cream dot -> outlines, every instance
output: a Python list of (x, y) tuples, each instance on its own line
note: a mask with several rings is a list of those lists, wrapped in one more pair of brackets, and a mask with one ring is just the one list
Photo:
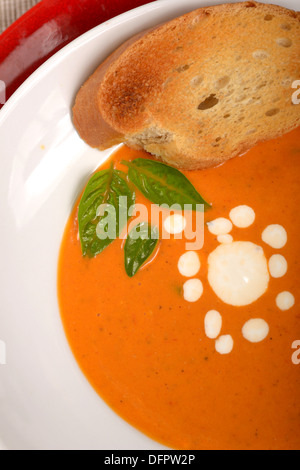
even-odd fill
[(183, 290), (183, 295), (185, 300), (189, 302), (194, 302), (198, 301), (201, 297), (203, 293), (203, 286), (202, 282), (198, 279), (190, 279), (184, 283)]
[(183, 232), (186, 226), (186, 218), (179, 214), (174, 214), (167, 217), (164, 222), (164, 227), (166, 231), (170, 234), (178, 234)]
[(222, 325), (222, 317), (219, 312), (215, 310), (211, 310), (206, 314), (205, 319), (205, 332), (207, 337), (211, 339), (216, 339), (219, 335), (221, 331)]
[(233, 243), (219, 246), (209, 255), (208, 262), (208, 280), (210, 285), (217, 296), (224, 302), (230, 305), (237, 306), (243, 306), (251, 304), (264, 294), (267, 290), (270, 278), (268, 270), (267, 260), (265, 256), (262, 248), (250, 242), (233, 242)]
[(217, 240), (220, 244), (228, 244), (233, 242), (233, 238), (232, 235), (228, 234), (223, 234), (225, 235), (218, 235)]
[(286, 311), (290, 309), (294, 306), (295, 302), (295, 298), (294, 297), (290, 292), (286, 291), (284, 291), (277, 296), (276, 300), (276, 304), (279, 309), (283, 311)]
[(234, 225), (238, 227), (239, 228), (246, 228), (250, 226), (254, 223), (256, 215), (255, 214), (254, 210), (250, 207), (246, 205), (240, 205), (231, 210), (230, 214), (230, 218)]
[(199, 272), (201, 265), (198, 254), (196, 252), (192, 251), (188, 251), (182, 255), (179, 259), (178, 264), (178, 269), (181, 275), (187, 277), (193, 277)]
[(215, 347), (217, 352), (222, 355), (229, 354), (232, 352), (234, 346), (234, 342), (232, 337), (229, 335), (226, 335), (222, 336), (216, 340)]
[(264, 340), (268, 336), (269, 332), (269, 325), (262, 319), (252, 319), (245, 323), (245, 324), (242, 330), (243, 335), (246, 340), (252, 343), (258, 343)]
[(232, 229), (232, 224), (230, 220), (225, 218), (218, 218), (208, 223), (207, 222), (208, 229), (212, 234), (217, 235), (221, 235), (228, 234)]
[(262, 240), (273, 248), (276, 249), (280, 249), (284, 247), (286, 245), (287, 241), (287, 233), (283, 226), (276, 224), (272, 224), (274, 225), (270, 225), (263, 231), (262, 236)]
[(273, 278), (280, 278), (284, 276), (287, 272), (288, 268), (288, 264), (286, 260), (282, 255), (276, 254), (271, 257), (269, 261), (269, 269), (270, 273)]

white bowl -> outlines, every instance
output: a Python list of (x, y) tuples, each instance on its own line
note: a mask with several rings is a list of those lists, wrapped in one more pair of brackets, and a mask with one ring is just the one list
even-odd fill
[[(80, 140), (72, 124), (70, 110), (77, 90), (98, 64), (120, 44), (135, 33), (199, 7), (219, 3), (221, 1), (197, 0), (165, 0), (152, 3), (121, 15), (88, 32), (60, 51), (29, 78), (12, 97), (0, 112), (0, 136), (1, 148), (0, 171), (0, 248), (1, 272), (0, 349), (6, 347), (6, 365), (0, 365), (0, 437), (8, 449), (164, 449), (160, 445), (149, 439), (122, 420), (102, 401), (82, 374), (71, 352), (61, 323), (57, 300), (56, 281), (58, 253), (65, 225), (77, 196), (87, 178), (108, 154), (90, 149)], [(281, 5), (297, 9), (299, 0), (276, 1)]]

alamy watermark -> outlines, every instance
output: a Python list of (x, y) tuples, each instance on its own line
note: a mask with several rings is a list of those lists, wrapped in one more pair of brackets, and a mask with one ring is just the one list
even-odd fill
[(292, 361), (294, 365), (300, 365), (300, 340), (295, 340), (292, 345), (292, 349), (295, 350), (295, 351), (292, 356)]
[[(292, 354), (292, 363), (295, 365), (300, 365), (300, 340), (295, 340), (292, 345), (292, 349), (296, 351)], [(292, 100), (293, 104), (298, 105), (300, 104), (300, 80), (293, 81), (292, 88), (297, 90), (292, 94)]]
[[(300, 80), (295, 80), (292, 84), (292, 88), (296, 90), (292, 95), (292, 100), (293, 104), (298, 105), (300, 104)], [(6, 103), (6, 83), (2, 80), (0, 80), (0, 104), (3, 105)]]
[(300, 104), (300, 80), (293, 81), (292, 88), (297, 90), (292, 94), (292, 100), (293, 104), (298, 105)]
[(0, 366), (2, 365), (6, 365), (6, 343), (4, 341), (0, 340)]
[(5, 104), (6, 100), (6, 85), (4, 81), (0, 80), (0, 104), (3, 105)]
[[(147, 221), (151, 227), (158, 229), (153, 231), (151, 237), (170, 240), (171, 236), (175, 239), (186, 239), (186, 250), (200, 250), (204, 244), (204, 207), (201, 203), (194, 206), (190, 204), (181, 205), (177, 204), (170, 206), (166, 204), (158, 205), (152, 204), (150, 208), (143, 204), (135, 204), (128, 208), (126, 195), (119, 198), (117, 209), (114, 205), (108, 204), (101, 204), (97, 210), (97, 215), (100, 219), (96, 227), (96, 231), (97, 237), (101, 240), (113, 240), (118, 237), (124, 241), (130, 232), (131, 239), (145, 238), (145, 233), (135, 229), (138, 225)], [(125, 227), (118, 235), (118, 227)], [(128, 225), (127, 223), (128, 217), (133, 218)]]

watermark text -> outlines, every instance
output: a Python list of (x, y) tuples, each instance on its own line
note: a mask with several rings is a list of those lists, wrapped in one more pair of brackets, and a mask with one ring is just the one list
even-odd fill
[(292, 361), (294, 365), (300, 365), (300, 340), (297, 340), (293, 342), (292, 347), (293, 350), (297, 350), (293, 353), (292, 357)]
[(5, 104), (6, 100), (6, 85), (4, 81), (0, 80), (0, 104), (3, 105)]
[(297, 90), (292, 94), (292, 100), (293, 104), (298, 105), (300, 104), (300, 80), (293, 81), (292, 88)]
[(4, 341), (0, 340), (0, 365), (6, 365), (6, 345)]
[[(135, 229), (137, 225), (147, 221), (152, 227), (158, 229), (152, 233), (157, 233), (157, 238), (168, 241), (171, 237), (177, 240), (185, 239), (186, 243), (186, 250), (200, 250), (204, 244), (204, 206), (200, 204), (194, 206), (190, 204), (185, 204), (183, 208), (178, 204), (174, 204), (170, 206), (163, 204), (159, 206), (154, 204), (149, 207), (143, 204), (135, 204), (127, 208), (127, 196), (120, 196), (117, 209), (114, 205), (108, 204), (102, 204), (98, 207), (96, 216), (100, 218), (96, 228), (97, 237), (101, 240), (113, 240), (118, 237), (123, 240), (127, 239), (129, 232), (132, 239), (138, 239), (145, 235)], [(170, 223), (166, 225), (166, 218), (176, 216), (178, 221), (182, 220), (182, 230), (177, 230), (177, 227), (173, 226), (173, 232), (167, 229)], [(133, 219), (127, 224), (128, 217)], [(126, 227), (120, 231), (119, 227)]]

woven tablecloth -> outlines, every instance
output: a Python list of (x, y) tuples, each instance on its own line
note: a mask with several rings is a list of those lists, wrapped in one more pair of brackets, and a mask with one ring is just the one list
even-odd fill
[(1, 33), (16, 20), (28, 10), (39, 2), (41, 0), (0, 0), (0, 33)]

